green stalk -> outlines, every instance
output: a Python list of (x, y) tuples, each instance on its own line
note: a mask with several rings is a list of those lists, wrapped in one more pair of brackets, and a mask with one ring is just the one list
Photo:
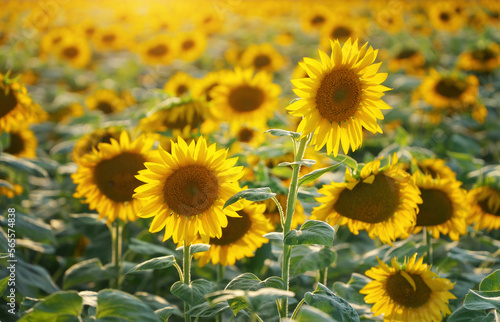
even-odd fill
[[(217, 274), (216, 279), (217, 277), (217, 282), (221, 282), (224, 280), (225, 272), (225, 266), (224, 266), (219, 263), (218, 265), (217, 263)], [(222, 314), (218, 314), (215, 318), (215, 321), (218, 322), (222, 322)]]
[[(292, 173), (291, 182), (287, 199), (286, 214), (285, 222), (283, 232), (284, 237), (291, 229), (291, 225), (297, 199), (300, 164), (293, 164), (292, 167), (293, 171)], [(286, 292), (289, 290), (289, 271), (291, 251), (292, 247), (287, 245), (283, 244), (282, 276), (285, 283)], [(301, 139), (297, 149), (295, 152), (295, 156), (294, 161), (301, 161), (303, 157), (306, 146), (310, 136), (308, 136)], [(280, 315), (281, 319), (284, 319), (288, 317), (288, 298), (285, 297), (281, 302)]]
[[(190, 245), (188, 244), (184, 241), (184, 246), (183, 267), (184, 271), (183, 276), (183, 281), (188, 287), (190, 284), (190, 280), (191, 276), (190, 270), (191, 258), (190, 249)], [(185, 320), (186, 322), (190, 322), (191, 318), (189, 314), (187, 313), (189, 309), (189, 304), (185, 302), (184, 305), (184, 310)]]
[(115, 268), (115, 272), (116, 276), (112, 279), (111, 283), (111, 287), (116, 289), (120, 289), (121, 285), (121, 266), (122, 244), (122, 238), (123, 226), (120, 220), (116, 219), (112, 224), (110, 228), (112, 237), (112, 264)]
[(423, 228), (423, 232), (424, 236), (425, 244), (427, 247), (427, 261), (429, 265), (432, 265), (433, 263), (433, 254), (432, 241), (432, 237), (431, 233), (426, 229), (428, 228), (424, 226)]

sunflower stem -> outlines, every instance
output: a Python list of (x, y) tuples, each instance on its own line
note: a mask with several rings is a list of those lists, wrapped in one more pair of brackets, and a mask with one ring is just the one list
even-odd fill
[[(190, 244), (187, 244), (185, 240), (184, 242), (183, 267), (184, 271), (183, 276), (183, 281), (188, 287), (190, 284), (190, 280), (191, 276), (190, 269), (191, 259), (190, 248)], [(184, 310), (185, 320), (186, 322), (190, 322), (191, 318), (189, 314), (187, 313), (189, 309), (189, 304), (185, 302), (184, 303)]]
[(293, 313), (292, 314), (291, 319), (294, 320), (300, 309), (303, 304), (305, 303), (305, 299), (303, 298), (298, 304), (295, 309)]
[[(296, 203), (298, 191), (298, 183), (300, 168), (300, 164), (295, 164), (291, 166), (293, 170), (287, 199), (286, 214), (283, 235), (284, 237), (291, 229), (291, 225)], [(283, 244), (282, 276), (282, 278), (285, 283), (285, 290), (289, 291), (289, 269), (292, 246)], [(301, 161), (303, 157), (306, 145), (310, 138), (310, 135), (301, 139), (295, 153), (294, 161)], [(288, 298), (285, 297), (281, 302), (280, 313), (281, 319), (286, 319), (288, 316)]]
[(432, 236), (431, 234), (424, 225), (423, 230), (425, 242), (426, 247), (427, 245), (427, 261), (429, 265), (432, 265), (433, 263), (433, 255), (432, 240)]
[(112, 242), (112, 264), (115, 269), (115, 275), (111, 282), (111, 287), (116, 289), (120, 289), (121, 285), (121, 266), (122, 244), (122, 238), (123, 226), (120, 220), (116, 219), (112, 224), (110, 228), (111, 232)]
[[(219, 263), (218, 265), (217, 263), (217, 269), (216, 273), (217, 282), (219, 283), (223, 281), (225, 276), (225, 266), (224, 266)], [(215, 317), (215, 321), (218, 322), (222, 322), (222, 314), (220, 314)]]
[(279, 212), (280, 216), (280, 221), (282, 228), (283, 229), (284, 229), (285, 221), (285, 216), (283, 210), (283, 209), (280, 203), (276, 197), (272, 197), (272, 199), (275, 203)]

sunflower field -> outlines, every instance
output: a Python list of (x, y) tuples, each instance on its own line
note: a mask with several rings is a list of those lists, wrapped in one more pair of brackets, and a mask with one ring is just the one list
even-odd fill
[(159, 322), (164, 321), (284, 321), (312, 322), (400, 321), (499, 322), (500, 314), (500, 2), (493, 0), (376, 1), (298, 0), (0, 0), (0, 322), (101, 321)]

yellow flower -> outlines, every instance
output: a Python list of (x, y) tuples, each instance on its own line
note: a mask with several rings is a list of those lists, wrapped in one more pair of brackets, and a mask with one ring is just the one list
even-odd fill
[(181, 98), (186, 97), (190, 95), (191, 89), (195, 85), (197, 80), (184, 72), (177, 72), (166, 82), (164, 86), (164, 90), (169, 94), (173, 96)]
[(228, 223), (226, 227), (222, 229), (222, 234), (221, 238), (210, 238), (209, 244), (212, 245), (207, 252), (194, 254), (194, 258), (199, 260), (199, 265), (203, 266), (211, 261), (215, 265), (219, 263), (223, 266), (234, 265), (236, 261), (246, 257), (253, 257), (255, 251), (269, 241), (262, 235), (274, 231), (274, 228), (264, 214), (265, 205), (261, 204), (253, 204), (247, 201), (243, 201), (243, 209), (236, 211), (242, 217), (228, 217)]
[(93, 33), (92, 38), (93, 43), (99, 51), (115, 51), (120, 50), (127, 46), (129, 38), (126, 32), (121, 25), (114, 25), (107, 27), (99, 28)]
[(464, 21), (464, 17), (456, 12), (452, 6), (450, 6), (450, 1), (442, 1), (438, 2), (432, 3), (431, 2), (428, 14), (430, 21), (436, 30), (445, 30), (450, 32), (454, 32), (463, 27)]
[(415, 225), (417, 204), (422, 202), (417, 188), (412, 184), (410, 176), (397, 166), (398, 156), (394, 155), (392, 163), (385, 168), (380, 169), (380, 159), (368, 163), (362, 168), (359, 179), (354, 178), (346, 168), (346, 183), (332, 183), (321, 188), (318, 192), (325, 196), (315, 198), (321, 205), (313, 209), (311, 219), (325, 220), (331, 225), (347, 225), (350, 231), (357, 235), (360, 230), (365, 230), (372, 239), (379, 237), (381, 242), (390, 244), (398, 238), (405, 238), (409, 236), (408, 232)]
[(99, 90), (94, 93), (86, 98), (85, 102), (88, 108), (92, 110), (98, 110), (106, 114), (113, 114), (121, 111), (125, 109), (126, 105), (124, 101), (120, 98), (117, 93), (112, 90), (106, 89), (102, 89), (104, 90)]
[(475, 228), (479, 230), (486, 229), (489, 231), (500, 228), (500, 189), (485, 185), (473, 189), (468, 192), (467, 198), (472, 207), (470, 216), (468, 218), (468, 224), (475, 224)]
[(320, 30), (322, 26), (330, 20), (333, 14), (332, 15), (331, 9), (327, 6), (315, 3), (312, 4), (305, 7), (304, 10), (301, 10), (301, 25), (303, 30), (307, 32), (316, 30)]
[(278, 51), (268, 43), (263, 44), (259, 45), (254, 44), (248, 47), (241, 55), (239, 61), (239, 65), (244, 68), (252, 68), (257, 71), (261, 71), (274, 72), (280, 69), (285, 63), (284, 59)]
[(16, 81), (8, 80), (4, 75), (0, 73), (0, 133), (6, 132), (10, 132), (11, 128), (19, 124), (25, 124), (34, 121), (40, 108), (32, 102), (31, 98), (28, 96), (26, 88), (20, 83)]
[(350, 38), (341, 49), (339, 41), (331, 42), (332, 54), (329, 58), (323, 51), (319, 51), (321, 62), (305, 57), (303, 63), (299, 63), (309, 76), (309, 78), (291, 80), (295, 87), (294, 92), (302, 98), (291, 104), (287, 108), (291, 115), (304, 117), (298, 127), (297, 131), (302, 133), (302, 137), (314, 132), (311, 143), (315, 145), (315, 149), (319, 150), (326, 145), (328, 154), (333, 153), (336, 157), (341, 144), (343, 151), (347, 154), (350, 146), (353, 151), (362, 145), (363, 136), (362, 127), (373, 133), (382, 131), (376, 119), (384, 119), (380, 109), (388, 109), (392, 108), (380, 99), (389, 88), (380, 85), (388, 75), (384, 73), (377, 73), (381, 63), (372, 64), (378, 52), (366, 44), (359, 49), (357, 41), (352, 44)]
[(244, 70), (237, 68), (234, 72), (226, 74), (220, 85), (216, 87), (210, 92), (213, 98), (211, 104), (211, 112), (218, 120), (228, 122), (232, 126), (237, 127), (245, 124), (259, 127), (264, 126), (267, 120), (273, 117), (274, 113), (278, 106), (278, 96), (281, 91), (280, 87), (272, 82), (271, 75), (263, 71), (259, 72), (254, 75), (253, 70), (249, 69)]
[(422, 203), (420, 204), (415, 227), (412, 233), (418, 233), (425, 226), (435, 239), (439, 238), (440, 234), (447, 235), (453, 240), (459, 240), (459, 236), (465, 234), (467, 230), (466, 218), (470, 210), (466, 197), (465, 191), (460, 188), (461, 182), (451, 178), (443, 179), (439, 178), (435, 179), (430, 175), (424, 175), (419, 172), (416, 172), (411, 176), (421, 192)]
[(474, 71), (482, 73), (489, 73), (496, 69), (500, 67), (500, 45), (494, 43), (484, 48), (479, 48), (465, 52), (459, 55), (457, 64), (458, 68), (468, 71)]
[(225, 77), (225, 75), (231, 75), (231, 70), (223, 70), (207, 73), (202, 79), (195, 81), (192, 87), (192, 93), (194, 98), (199, 99), (203, 99), (207, 102), (209, 102), (213, 99), (211, 91), (217, 86), (221, 84), (222, 81)]
[(397, 258), (392, 259), (392, 268), (377, 258), (379, 265), (368, 270), (365, 274), (374, 279), (359, 291), (366, 295), (364, 301), (369, 304), (374, 304), (371, 309), (375, 316), (384, 314), (384, 321), (412, 322), (417, 321), (442, 321), (443, 317), (451, 313), (448, 307), (449, 300), (457, 298), (450, 292), (454, 285), (450, 280), (440, 277), (430, 270), (430, 266), (423, 263), (423, 256), (418, 261), (416, 253), (401, 267), (397, 262)]
[(425, 159), (420, 161), (416, 162), (419, 169), (423, 174), (427, 175), (431, 175), (432, 178), (437, 179), (456, 179), (456, 173), (447, 166), (444, 160), (440, 159)]
[(164, 65), (170, 64), (177, 56), (178, 49), (175, 45), (172, 38), (165, 35), (159, 35), (151, 39), (143, 42), (139, 44), (138, 51), (142, 59), (146, 64), (155, 65), (157, 64)]
[(73, 35), (74, 36), (65, 38), (56, 46), (57, 50), (57, 56), (61, 59), (66, 61), (72, 65), (73, 67), (80, 68), (87, 66), (90, 61), (92, 52), (89, 44), (87, 40)]
[(12, 188), (6, 185), (2, 184), (0, 187), (0, 196), (5, 196), (10, 199), (15, 197), (16, 195), (20, 195), (22, 194), (24, 190), (22, 186), (16, 183), (12, 180), (10, 175), (9, 172), (4, 170), (5, 169), (0, 169), (0, 182), (4, 181), (12, 186)]
[(9, 134), (9, 140), (10, 142), (8, 146), (4, 147), (3, 152), (11, 154), (15, 156), (21, 157), (32, 158), (36, 157), (37, 140), (33, 132), (25, 125), (20, 125), (11, 129), (11, 131)]
[(326, 51), (330, 49), (331, 43), (331, 39), (339, 42), (344, 42), (350, 39), (356, 39), (360, 37), (361, 33), (358, 29), (357, 25), (353, 18), (349, 19), (343, 19), (335, 18), (337, 19), (332, 19), (327, 23), (322, 26), (320, 32), (320, 47)]
[(241, 203), (236, 203), (223, 209), (225, 202), (232, 196), (240, 190), (237, 180), (243, 175), (242, 167), (235, 167), (238, 158), (227, 159), (227, 150), (216, 150), (215, 144), (208, 146), (204, 137), (200, 137), (197, 142), (193, 141), (188, 146), (182, 138), (178, 138), (178, 142), (171, 145), (172, 153), (168, 153), (160, 146), (159, 150), (161, 161), (146, 163), (147, 169), (140, 172), (137, 178), (144, 183), (135, 190), (134, 198), (144, 201), (144, 205), (138, 216), (144, 218), (154, 217), (149, 232), (157, 232), (165, 228), (164, 240), (172, 238), (175, 244), (181, 241), (191, 244), (199, 234), (204, 243), (208, 243), (211, 238), (222, 238), (222, 228), (228, 227), (228, 217), (240, 217), (237, 212), (241, 207)]
[(179, 58), (185, 61), (190, 62), (197, 60), (203, 53), (205, 51), (207, 43), (206, 35), (200, 31), (193, 31), (191, 32), (186, 32), (178, 35), (174, 41), (176, 42), (179, 49)]
[(77, 163), (81, 160), (83, 156), (93, 152), (93, 149), (98, 150), (99, 143), (106, 143), (110, 144), (112, 139), (119, 140), (121, 131), (114, 127), (110, 127), (105, 129), (97, 129), (83, 136), (76, 142), (72, 152), (72, 156), (73, 160)]
[(145, 169), (144, 163), (157, 160), (150, 150), (155, 141), (143, 135), (131, 142), (129, 136), (126, 131), (121, 131), (119, 141), (113, 138), (110, 139), (111, 143), (98, 143), (98, 150), (93, 149), (91, 153), (85, 155), (79, 160), (77, 172), (71, 176), (76, 186), (75, 198), (85, 198), (84, 203), (88, 203), (90, 209), (98, 209), (99, 219), (106, 218), (109, 224), (118, 218), (124, 221), (135, 221), (140, 208), (140, 201), (132, 198), (134, 189), (142, 183), (134, 177), (140, 170)]
[(426, 71), (424, 71), (425, 63), (425, 59), (423, 55), (419, 50), (411, 48), (404, 48), (397, 53), (389, 62), (389, 71), (395, 72), (400, 70), (404, 70), (408, 74), (420, 75)]

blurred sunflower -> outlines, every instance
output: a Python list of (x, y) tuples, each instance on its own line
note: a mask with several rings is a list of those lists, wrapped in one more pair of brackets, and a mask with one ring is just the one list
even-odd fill
[[(24, 190), (22, 186), (13, 182), (13, 181), (6, 176), (3, 175), (0, 170), (0, 196), (5, 196), (10, 199), (14, 198), (16, 195), (20, 195), (22, 194)], [(1, 200), (0, 198), (0, 202), (1, 204)]]
[(248, 127), (252, 125), (259, 127), (264, 125), (268, 119), (272, 118), (275, 111), (278, 105), (278, 96), (281, 91), (280, 87), (272, 82), (272, 76), (264, 71), (254, 74), (252, 69), (244, 69), (236, 68), (235, 72), (227, 73), (219, 86), (212, 89), (211, 94), (213, 98), (211, 106), (211, 112), (218, 120), (225, 121), (236, 127), (240, 126), (246, 123)]
[(203, 6), (203, 10), (197, 10), (193, 15), (192, 8), (191, 6), (188, 10), (193, 17), (194, 24), (196, 25), (196, 29), (201, 31), (206, 34), (209, 35), (213, 34), (219, 31), (224, 25), (224, 16), (217, 12), (214, 5), (213, 9), (209, 6)]
[(313, 3), (313, 5), (308, 5), (305, 9), (300, 11), (302, 29), (307, 32), (316, 30), (320, 30), (322, 26), (328, 22), (332, 17), (333, 14), (328, 6), (321, 5), (317, 3)]
[(19, 124), (25, 124), (32, 121), (35, 118), (38, 111), (39, 110), (28, 95), (25, 86), (18, 82), (19, 81), (12, 80), (0, 73), (0, 133), (6, 132), (10, 132), (11, 128)]
[(78, 103), (72, 103), (68, 105), (60, 107), (56, 110), (50, 112), (49, 115), (49, 120), (58, 123), (65, 123), (69, 122), (72, 118), (77, 117), (83, 116), (85, 113), (84, 109), (82, 105)]
[(331, 48), (331, 40), (341, 42), (345, 42), (349, 39), (358, 39), (361, 35), (361, 33), (357, 26), (355, 21), (337, 18), (328, 22), (327, 24), (323, 25), (320, 31), (320, 48), (326, 51)]
[(228, 217), (240, 217), (237, 212), (243, 207), (239, 202), (223, 208), (226, 201), (240, 190), (237, 180), (242, 176), (242, 166), (235, 167), (238, 158), (227, 159), (227, 150), (216, 150), (216, 144), (208, 146), (204, 137), (200, 137), (197, 142), (193, 141), (188, 145), (181, 137), (171, 147), (172, 153), (168, 153), (160, 146), (159, 151), (161, 159), (160, 163), (146, 162), (147, 169), (140, 172), (137, 178), (145, 183), (135, 190), (134, 198), (141, 200), (145, 203), (138, 216), (144, 218), (154, 217), (149, 232), (157, 232), (165, 228), (164, 241), (172, 237), (175, 244), (183, 241), (188, 244), (192, 243), (199, 235), (204, 243), (208, 243), (212, 237), (222, 238), (222, 228), (228, 227)]
[(128, 45), (129, 39), (127, 34), (123, 27), (119, 25), (112, 25), (114, 26), (102, 27), (98, 28), (93, 34), (92, 41), (98, 51), (115, 51), (120, 50), (124, 48)]
[[(275, 202), (271, 199), (268, 199), (262, 202), (266, 206), (264, 214), (271, 222), (274, 228), (281, 230), (281, 223), (279, 210)], [(297, 201), (294, 214), (292, 218), (291, 229), (296, 229), (300, 225), (304, 223), (307, 218), (305, 214), (304, 209), (300, 201)], [(287, 201), (287, 195), (283, 193), (277, 193), (276, 198), (281, 206), (284, 212), (286, 211)]]
[(419, 210), (417, 215), (415, 228), (413, 229), (413, 233), (419, 233), (424, 226), (431, 235), (438, 240), (440, 234), (447, 235), (453, 240), (459, 240), (459, 236), (467, 233), (467, 226), (466, 221), (470, 208), (467, 202), (466, 194), (464, 190), (460, 188), (462, 183), (454, 179), (435, 179), (430, 175), (424, 175), (419, 172), (415, 172), (412, 176), (414, 182), (421, 192), (422, 203), (418, 206)]
[(372, 64), (378, 52), (371, 47), (367, 48), (367, 44), (359, 48), (356, 40), (352, 45), (350, 39), (341, 47), (338, 41), (331, 42), (332, 54), (329, 58), (323, 51), (319, 51), (321, 62), (305, 57), (303, 63), (299, 63), (310, 77), (291, 80), (295, 87), (294, 92), (303, 99), (297, 100), (286, 108), (292, 116), (304, 117), (298, 127), (297, 131), (302, 133), (302, 137), (314, 132), (311, 142), (317, 151), (326, 145), (328, 154), (332, 153), (336, 156), (341, 145), (346, 155), (350, 146), (353, 151), (361, 146), (363, 138), (362, 127), (373, 133), (382, 131), (376, 120), (385, 118), (380, 110), (392, 108), (380, 99), (389, 88), (380, 85), (387, 77), (387, 73), (377, 73), (381, 63)]
[(131, 142), (130, 138), (126, 131), (122, 131), (119, 140), (111, 138), (111, 143), (98, 143), (98, 149), (93, 149), (91, 153), (85, 155), (79, 159), (77, 172), (71, 175), (72, 179), (77, 186), (74, 198), (86, 198), (81, 202), (88, 203), (91, 210), (97, 209), (100, 219), (107, 217), (108, 223), (112, 223), (118, 218), (124, 221), (135, 221), (140, 208), (140, 201), (132, 198), (135, 188), (140, 186), (141, 182), (135, 178), (139, 171), (146, 168), (144, 163), (157, 160), (154, 155), (154, 151), (150, 151), (155, 141), (143, 135)]
[(404, 70), (407, 74), (414, 75), (423, 75), (425, 72), (425, 59), (422, 53), (418, 49), (410, 48), (404, 48), (398, 52), (390, 59), (389, 64), (389, 70), (393, 72)]
[(138, 51), (141, 58), (146, 64), (154, 65), (158, 64), (162, 65), (166, 65), (172, 62), (177, 57), (178, 53), (178, 49), (173, 40), (173, 39), (165, 35), (157, 35), (157, 36), (149, 40), (143, 42), (139, 44)]
[(73, 37), (64, 39), (56, 46), (57, 56), (61, 59), (66, 61), (74, 67), (77, 68), (82, 68), (88, 65), (90, 61), (92, 52), (89, 44), (86, 39), (77, 37), (73, 35)]
[(246, 257), (253, 257), (255, 251), (264, 244), (268, 242), (267, 238), (261, 237), (265, 234), (274, 231), (274, 228), (264, 214), (265, 208), (265, 204), (254, 204), (245, 200), (243, 203), (243, 209), (236, 211), (240, 217), (227, 217), (228, 223), (226, 227), (222, 228), (222, 236), (219, 238), (210, 238), (209, 243), (212, 247), (206, 252), (194, 254), (194, 258), (199, 260), (199, 266), (204, 266), (210, 261), (215, 265), (219, 263), (223, 266), (234, 265), (236, 261)]
[(451, 168), (447, 166), (444, 160), (440, 159), (425, 159), (420, 161), (416, 162), (419, 169), (423, 174), (428, 175), (435, 179), (456, 179), (456, 174)]
[(375, 16), (375, 20), (381, 29), (385, 31), (393, 34), (397, 33), (401, 30), (404, 25), (404, 15), (402, 12), (394, 10), (388, 10), (384, 8), (384, 9), (378, 11)]
[(18, 157), (32, 158), (36, 157), (37, 140), (33, 132), (25, 125), (19, 125), (12, 128), (9, 134), (10, 141), (8, 146), (4, 147), (3, 152), (11, 154)]
[(197, 60), (204, 52), (206, 48), (207, 44), (206, 34), (205, 34), (200, 31), (194, 31), (182, 33), (177, 36), (174, 41), (176, 42), (179, 49), (179, 58), (185, 61), (190, 62)]
[(211, 92), (215, 87), (219, 85), (224, 78), (225, 74), (229, 74), (232, 72), (228, 70), (220, 70), (218, 71), (210, 72), (206, 74), (203, 78), (194, 82), (192, 89), (192, 93), (194, 98), (199, 99), (203, 99), (207, 102), (210, 102), (213, 98)]
[(251, 45), (242, 53), (240, 58), (239, 65), (244, 68), (252, 68), (257, 71), (261, 71), (274, 72), (278, 70), (283, 66), (285, 62), (283, 57), (270, 43), (265, 43), (260, 45), (255, 44)]
[(113, 114), (121, 111), (126, 108), (126, 104), (116, 92), (112, 90), (106, 89), (101, 89), (103, 90), (98, 90), (91, 95), (86, 98), (85, 102), (87, 107), (91, 110), (98, 110), (106, 114)]
[(401, 321), (405, 322), (416, 321), (442, 321), (443, 317), (451, 313), (448, 307), (449, 300), (457, 298), (450, 291), (455, 286), (448, 279), (442, 278), (432, 271), (429, 265), (423, 263), (423, 257), (417, 260), (417, 254), (415, 254), (401, 266), (397, 262), (397, 258), (392, 259), (392, 268), (377, 258), (379, 265), (365, 272), (367, 276), (373, 279), (359, 291), (366, 295), (364, 301), (369, 304), (374, 304), (371, 309), (375, 316), (384, 314), (384, 321)]
[(463, 15), (457, 13), (454, 7), (450, 5), (451, 1), (438, 1), (440, 2), (429, 3), (428, 15), (431, 23), (436, 30), (445, 30), (450, 32), (454, 32), (461, 28), (464, 23), (464, 19)]
[(357, 235), (360, 230), (366, 230), (371, 238), (379, 237), (381, 242), (390, 244), (398, 238), (405, 238), (409, 236), (408, 231), (415, 225), (417, 204), (422, 202), (417, 188), (412, 184), (410, 176), (397, 166), (398, 158), (394, 155), (391, 163), (380, 169), (380, 159), (368, 163), (363, 167), (358, 178), (353, 177), (348, 169), (346, 169), (346, 183), (333, 183), (324, 186), (317, 191), (325, 196), (315, 198), (321, 205), (313, 209), (311, 219), (326, 221), (331, 225), (347, 225), (350, 231)]
[(111, 139), (119, 140), (121, 131), (115, 127), (110, 127), (103, 129), (97, 129), (91, 132), (84, 135), (76, 142), (72, 152), (72, 156), (73, 160), (77, 163), (81, 160), (83, 156), (93, 152), (94, 149), (98, 150), (99, 143), (106, 143), (111, 144)]
[(210, 112), (205, 102), (198, 100), (186, 100), (171, 102), (166, 107), (159, 109), (141, 120), (138, 128), (145, 132), (162, 132), (170, 130), (173, 137), (180, 136), (184, 138), (188, 138), (191, 132), (200, 130), (201, 133), (206, 133), (204, 126), (205, 121), (210, 119)]
[(238, 153), (244, 150), (252, 151), (258, 147), (266, 141), (266, 137), (263, 132), (261, 128), (243, 126), (236, 128), (229, 128), (229, 140), (232, 142), (230, 150), (230, 154)]
[(484, 48), (479, 48), (465, 52), (459, 55), (457, 65), (458, 69), (469, 71), (475, 71), (481, 73), (490, 73), (494, 70), (500, 67), (500, 45), (494, 43)]
[(484, 186), (476, 187), (468, 192), (467, 198), (472, 207), (471, 208), (471, 213), (468, 219), (468, 224), (474, 224), (476, 229), (480, 230), (485, 229), (489, 231), (500, 228), (500, 189), (487, 185), (482, 185)]
[(189, 96), (191, 92), (192, 87), (196, 85), (197, 79), (184, 72), (180, 71), (175, 74), (165, 83), (164, 88), (165, 91), (172, 96), (181, 98)]
[(68, 28), (53, 28), (43, 35), (40, 44), (39, 55), (41, 59), (46, 59), (49, 54), (54, 52), (54, 49), (64, 40), (70, 39), (74, 36)]

